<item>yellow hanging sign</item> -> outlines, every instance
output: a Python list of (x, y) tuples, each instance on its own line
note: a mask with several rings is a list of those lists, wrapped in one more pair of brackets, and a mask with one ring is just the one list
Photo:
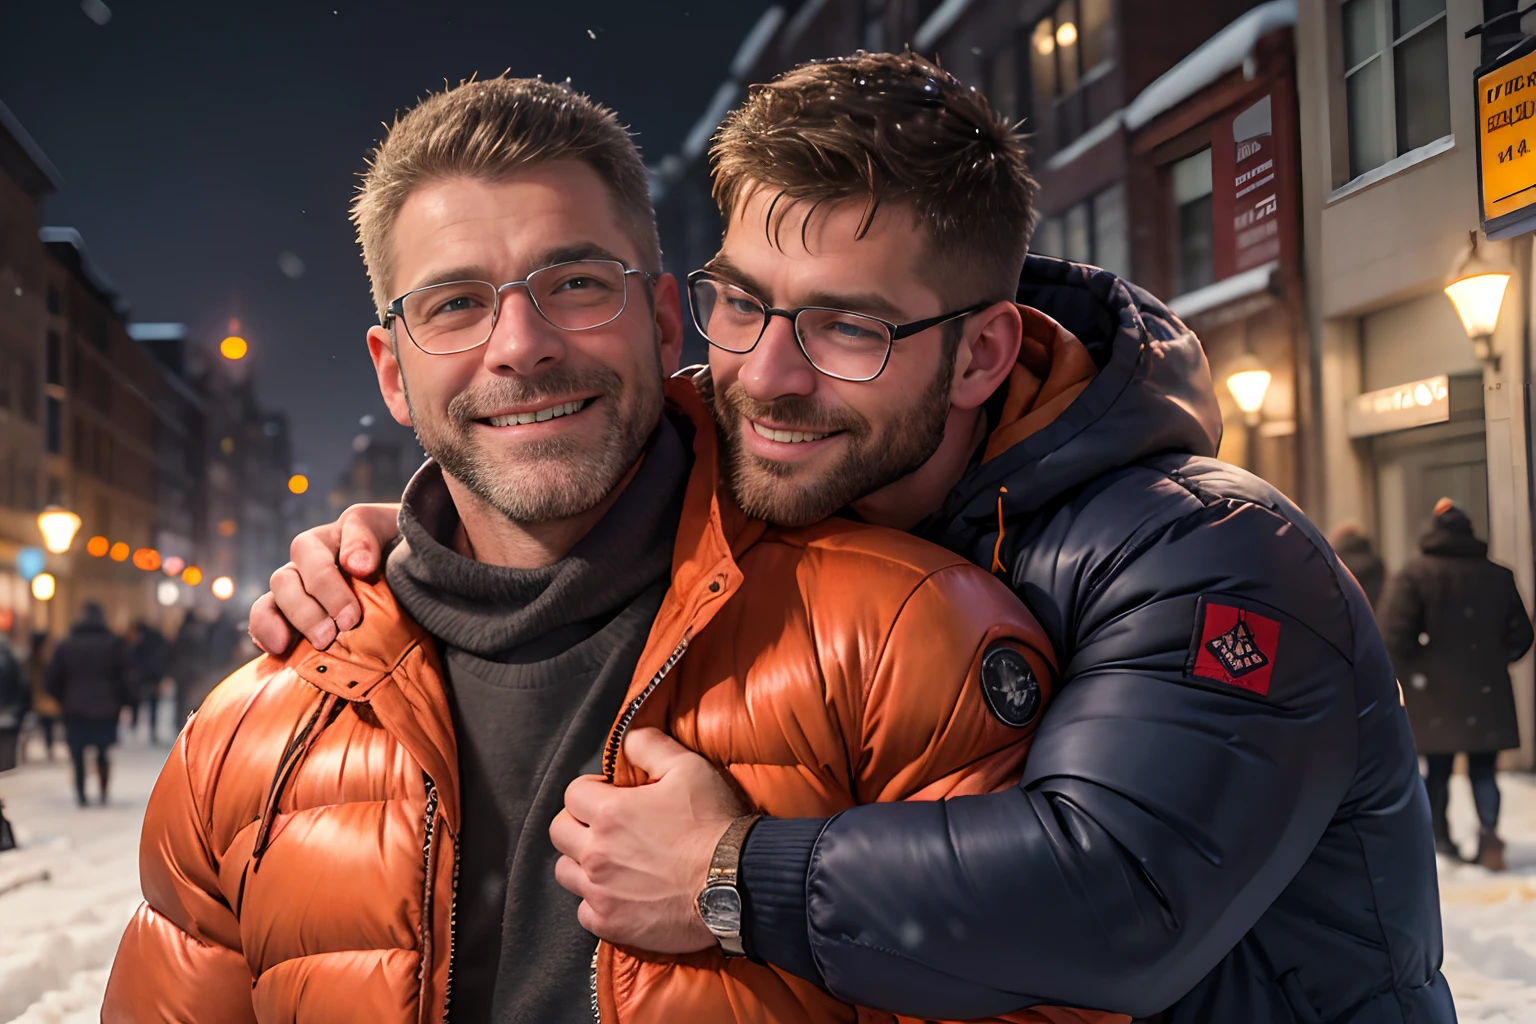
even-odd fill
[(1485, 222), (1520, 212), (1536, 204), (1536, 52), (1532, 52), (1478, 77), (1478, 126), (1482, 209)]

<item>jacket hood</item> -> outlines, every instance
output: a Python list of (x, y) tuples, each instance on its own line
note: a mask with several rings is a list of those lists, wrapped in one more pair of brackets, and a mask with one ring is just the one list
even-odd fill
[(1458, 557), (1486, 557), (1487, 543), (1475, 537), (1470, 519), (1462, 509), (1451, 505), (1447, 510), (1435, 515), (1431, 529), (1420, 538), (1420, 549), (1425, 554)]
[[(996, 519), (999, 496), (1006, 512), (1025, 513), (1041, 508), (1061, 494), (1107, 472), (1163, 452), (1215, 456), (1223, 429), (1208, 364), (1198, 338), (1154, 296), (1107, 271), (1034, 254), (1027, 258), (1018, 291), (1018, 302), (1055, 322), (1085, 347), (1098, 371), (1059, 414), (999, 452), (989, 443), (988, 458), (970, 469), (947, 500), (943, 517), (952, 527)], [(1005, 416), (994, 425), (994, 441), (1014, 425)]]

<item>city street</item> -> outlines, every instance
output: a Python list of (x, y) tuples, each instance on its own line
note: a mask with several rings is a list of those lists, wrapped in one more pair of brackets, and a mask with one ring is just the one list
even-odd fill
[[(109, 967), (120, 933), (139, 900), (136, 860), (141, 814), (165, 750), (134, 742), (117, 749), (112, 805), (77, 810), (70, 794), (67, 759), (34, 763), (0, 776), (0, 797), (24, 847), (0, 855), (0, 1019), (11, 1024), (84, 1024), (96, 1021)], [(1445, 973), (1455, 994), (1460, 1020), (1496, 1024), (1536, 1022), (1536, 777), (1508, 772), (1500, 778), (1504, 796), (1503, 826), (1510, 869), (1504, 875), (1442, 861), (1441, 879), (1446, 947)], [(1475, 827), (1466, 777), (1453, 779), (1452, 813), (1454, 834), (1469, 840)]]

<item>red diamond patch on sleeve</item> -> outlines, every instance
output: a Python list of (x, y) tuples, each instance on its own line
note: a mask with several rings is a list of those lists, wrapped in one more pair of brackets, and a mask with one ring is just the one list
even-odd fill
[(1281, 623), (1248, 610), (1205, 598), (1200, 605), (1198, 626), (1187, 669), (1188, 675), (1242, 688), (1261, 696), (1268, 695), (1278, 644)]

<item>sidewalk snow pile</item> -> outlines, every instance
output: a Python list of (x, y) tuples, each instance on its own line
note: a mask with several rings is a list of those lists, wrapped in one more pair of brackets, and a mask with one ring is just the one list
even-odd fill
[[(74, 806), (67, 760), (31, 764), (0, 776), (0, 796), (23, 848), (0, 855), (0, 1024), (86, 1024), (97, 1021), (110, 963), (123, 929), (140, 901), (136, 858), (142, 810), (164, 757), (165, 750), (131, 744), (115, 751), (112, 805), (79, 809)], [(1503, 832), (1510, 871), (1496, 875), (1474, 866), (1441, 861), (1440, 879), (1446, 952), (1444, 970), (1454, 994), (1460, 1021), (1484, 1024), (1529, 1024), (1536, 1021), (1536, 776), (1504, 774)], [(1467, 779), (1459, 774), (1452, 781), (1452, 828), (1470, 854), (1477, 828)]]
[[(137, 867), (138, 838), (145, 804), (166, 750), (132, 743), (114, 749), (111, 802), (106, 806), (75, 806), (68, 759), (60, 745), (58, 760), (30, 763), (0, 776), (0, 801), (16, 830), (19, 849), (0, 854), (0, 1022), (19, 1024), (81, 1024), (97, 1021), (110, 963), (123, 930), (140, 901)], [(40, 743), (29, 753), (42, 756)]]
[[(1499, 777), (1503, 798), (1500, 831), (1505, 840), (1508, 871), (1495, 875), (1479, 867), (1439, 860), (1442, 914), (1446, 952), (1444, 970), (1454, 996), (1460, 1021), (1493, 1024), (1528, 1024), (1536, 1020), (1536, 776), (1505, 773)], [(1478, 828), (1467, 777), (1459, 774), (1452, 779), (1451, 827), (1465, 854), (1474, 854)]]

